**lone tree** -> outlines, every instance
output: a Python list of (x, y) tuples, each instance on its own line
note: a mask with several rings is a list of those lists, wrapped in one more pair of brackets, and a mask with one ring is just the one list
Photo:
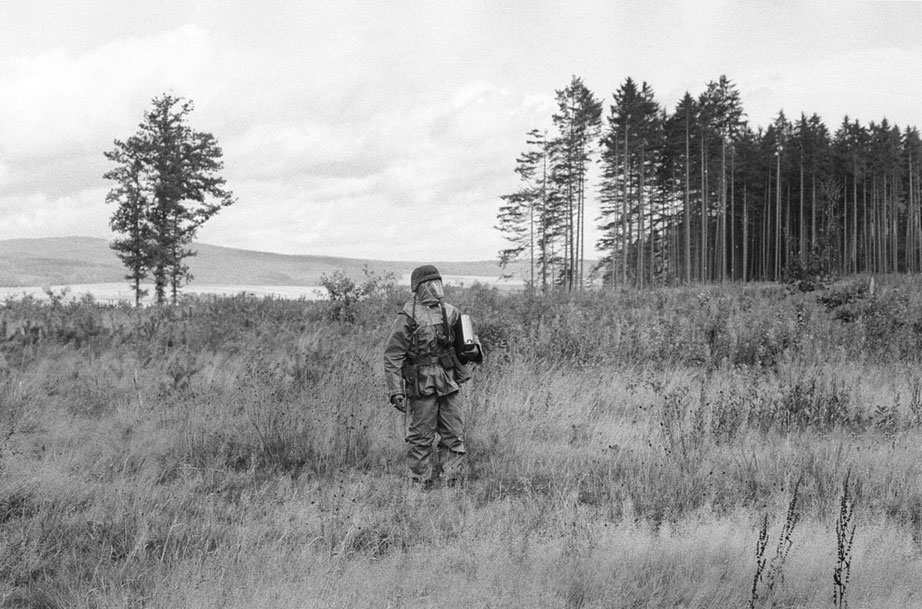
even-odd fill
[(213, 135), (192, 129), (185, 121), (193, 108), (192, 101), (166, 94), (152, 100), (152, 108), (147, 111), (137, 133), (124, 141), (115, 140), (114, 149), (103, 154), (118, 166), (104, 174), (104, 178), (114, 180), (117, 184), (107, 195), (106, 202), (118, 206), (110, 220), (111, 229), (122, 235), (110, 244), (127, 268), (137, 305), (146, 291), (141, 289), (141, 281), (152, 275), (157, 305), (165, 303), (168, 285), (174, 305), (181, 285), (193, 278), (183, 260), (196, 254), (189, 247), (201, 225), (224, 207), (231, 205), (235, 200), (218, 173), (223, 169), (222, 151)]

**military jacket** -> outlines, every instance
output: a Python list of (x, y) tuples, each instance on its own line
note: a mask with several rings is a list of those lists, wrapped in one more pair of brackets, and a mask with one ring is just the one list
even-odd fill
[(457, 392), (461, 384), (470, 378), (467, 368), (456, 359), (450, 338), (459, 336), (461, 311), (445, 302), (445, 314), (449, 327), (445, 327), (441, 308), (438, 302), (422, 302), (411, 299), (406, 303), (393, 324), (385, 346), (384, 359), (384, 369), (389, 396), (403, 394), (412, 397), (437, 395), (442, 396)]

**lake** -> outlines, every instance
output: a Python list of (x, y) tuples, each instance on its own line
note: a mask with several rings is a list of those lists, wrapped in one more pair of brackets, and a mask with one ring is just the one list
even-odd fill
[[(183, 294), (213, 295), (234, 295), (245, 293), (258, 297), (272, 296), (276, 298), (318, 300), (326, 297), (326, 290), (321, 286), (236, 285), (199, 285), (194, 283), (181, 289)], [(79, 300), (82, 295), (91, 294), (98, 303), (115, 304), (122, 302), (134, 303), (134, 294), (126, 283), (96, 283), (49, 286), (56, 295), (67, 289), (64, 302)], [(520, 289), (524, 286), (522, 280), (499, 280), (495, 277), (465, 276), (444, 275), (445, 284), (470, 286), (476, 283), (493, 286), (503, 289)], [(28, 295), (41, 300), (47, 300), (46, 287), (30, 286), (28, 287), (0, 287), (0, 302), (10, 298), (18, 298)], [(142, 302), (149, 303), (153, 300), (150, 293)], [(409, 275), (402, 283), (409, 284)], [(145, 286), (152, 292), (152, 286)]]
[[(272, 296), (280, 298), (317, 300), (326, 296), (326, 290), (319, 286), (276, 286), (254, 285), (193, 285), (182, 288), (182, 294), (215, 295), (234, 295), (245, 293), (259, 297)], [(55, 294), (67, 289), (64, 301), (69, 302), (87, 294), (92, 295), (99, 303), (116, 304), (121, 301), (134, 303), (134, 292), (124, 283), (98, 283), (94, 284), (78, 284), (66, 286), (49, 286)], [(10, 297), (17, 298), (27, 295), (47, 301), (46, 287), (0, 287), (0, 302)], [(146, 303), (153, 301), (150, 294), (142, 301)], [(146, 286), (151, 293), (153, 287)]]

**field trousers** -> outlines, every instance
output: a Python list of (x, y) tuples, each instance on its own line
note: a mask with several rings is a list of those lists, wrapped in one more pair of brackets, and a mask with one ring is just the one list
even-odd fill
[[(447, 483), (460, 482), (466, 473), (466, 452), (463, 440), (463, 426), (461, 414), (462, 399), (459, 390), (444, 396), (423, 396), (409, 399), (407, 411), (407, 462), (412, 480), (425, 483), (430, 483), (436, 480), (441, 473)], [(436, 432), (439, 436), (438, 451), (438, 462), (435, 462), (433, 446)]]

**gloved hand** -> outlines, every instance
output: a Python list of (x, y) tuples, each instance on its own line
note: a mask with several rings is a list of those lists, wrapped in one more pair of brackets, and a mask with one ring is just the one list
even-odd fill
[(405, 396), (402, 394), (397, 394), (390, 397), (390, 402), (398, 411), (402, 412), (406, 412)]

